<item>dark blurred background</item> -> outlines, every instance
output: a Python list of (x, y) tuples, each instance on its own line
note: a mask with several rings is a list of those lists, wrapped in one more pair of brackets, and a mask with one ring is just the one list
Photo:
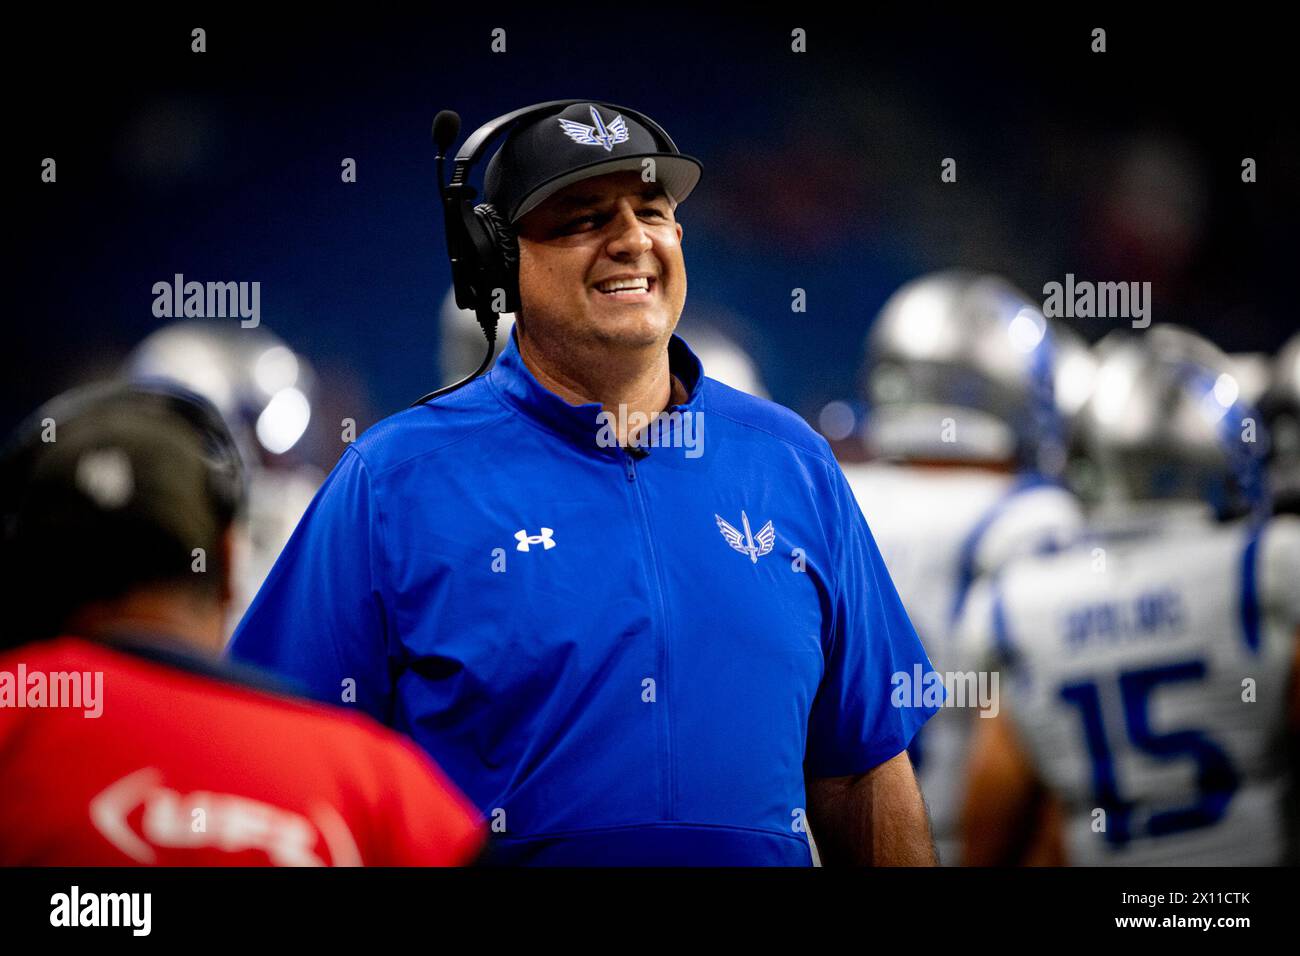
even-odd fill
[[(926, 7), (869, 19), (788, 9), (778, 15), (654, 5), (507, 8), (418, 16), (352, 6), (273, 14), (267, 10), (38, 15), (10, 38), (17, 220), (0, 424), (6, 431), (43, 400), (85, 378), (110, 374), (132, 346), (166, 321), (152, 315), (155, 281), (260, 281), (262, 322), (313, 361), (320, 381), (318, 423), (353, 416), (362, 429), (438, 384), (438, 310), (449, 283), (428, 129), (437, 109), (456, 108), (467, 129), (518, 106), (559, 97), (602, 98), (647, 112), (706, 167), (701, 186), (682, 208), (690, 289), (685, 316), (723, 324), (754, 356), (774, 398), (814, 420), (825, 401), (854, 396), (861, 341), (873, 314), (898, 284), (928, 269), (960, 265), (1002, 272), (1038, 299), (1045, 281), (1152, 281), (1154, 320), (1188, 324), (1230, 351), (1274, 351), (1297, 327), (1292, 278), (1296, 259), (1297, 145), (1289, 32), (1256, 10), (1239, 22), (1122, 14), (966, 15)], [(1124, 320), (1077, 320), (1074, 325), (1092, 341)], [(336, 434), (316, 445), (327, 468), (342, 448)], [(1092, 27), (1107, 28), (1107, 53), (1090, 53)], [(808, 30), (808, 53), (791, 53), (791, 28)], [(942, 158), (957, 159), (958, 183), (940, 183)], [(57, 184), (40, 183), (40, 161), (57, 159)], [(1258, 160), (1258, 183), (1241, 182), (1241, 160)], [(190, 52), (193, 27), (207, 29), (207, 53)], [(791, 289), (807, 290), (807, 313), (791, 313)], [(506, 29), (507, 53), (490, 52), (492, 28)], [(343, 158), (357, 160), (357, 183), (340, 181)]]

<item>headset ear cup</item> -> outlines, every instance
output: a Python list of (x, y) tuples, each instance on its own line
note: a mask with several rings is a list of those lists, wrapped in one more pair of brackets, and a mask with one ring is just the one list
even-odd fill
[(488, 287), (486, 304), (491, 305), (495, 289), (500, 288), (505, 291), (504, 311), (514, 313), (519, 310), (519, 296), (517, 282), (519, 255), (517, 237), (511, 225), (501, 213), (490, 203), (481, 203), (474, 208), (475, 215), (490, 243), (491, 251), (484, 261), (484, 276)]

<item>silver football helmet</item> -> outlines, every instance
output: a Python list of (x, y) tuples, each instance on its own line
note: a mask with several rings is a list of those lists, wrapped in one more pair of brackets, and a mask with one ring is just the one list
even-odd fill
[[(865, 396), (870, 408), (865, 438), (873, 454), (886, 458), (1018, 463), (1022, 467), (1056, 475), (1065, 467), (1064, 426), (1054, 393), (1059, 364), (1054, 353), (1055, 332), (1037, 304), (999, 276), (947, 270), (923, 276), (904, 285), (888, 299), (867, 336), (863, 369)], [(1086, 391), (1086, 370), (1071, 366), (1071, 373), (1082, 372), (1084, 380), (1072, 383)]]
[(254, 464), (291, 451), (308, 428), (314, 394), (314, 374), (308, 362), (264, 326), (244, 328), (237, 323), (222, 320), (198, 319), (172, 323), (146, 337), (127, 358), (125, 372), (129, 379), (161, 378), (176, 381), (210, 400), (225, 419), (247, 459)]
[(1274, 357), (1264, 352), (1239, 353), (1227, 353), (1230, 364), (1228, 371), (1238, 383), (1242, 400), (1257, 408), (1271, 384), (1274, 370)]
[(1269, 441), (1267, 429), (1258, 412), (1243, 400), (1229, 357), (1202, 337), (1176, 326), (1162, 325), (1139, 335), (1114, 332), (1097, 345), (1098, 365), (1094, 390), (1081, 415), (1080, 428), (1089, 459), (1096, 469), (1095, 481), (1078, 491), (1102, 509), (1131, 507), (1136, 504), (1198, 502), (1207, 505), (1223, 520), (1265, 509), (1268, 502), (1264, 463)]
[(770, 398), (756, 362), (750, 354), (731, 336), (709, 321), (682, 320), (676, 332), (684, 339), (700, 361), (705, 375), (739, 390), (761, 398)]
[(230, 320), (198, 319), (172, 323), (147, 336), (128, 357), (123, 374), (133, 380), (164, 379), (175, 381), (206, 397), (216, 406), (235, 438), (248, 473), (248, 508), (233, 537), (233, 593), (227, 621), (227, 637), (250, 604), (321, 482), (324, 475), (299, 452), (311, 417), (315, 391), (315, 375), (308, 362), (263, 325), (247, 329)]

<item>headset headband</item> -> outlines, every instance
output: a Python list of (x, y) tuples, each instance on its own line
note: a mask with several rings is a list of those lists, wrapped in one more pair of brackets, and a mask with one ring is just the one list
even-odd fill
[(412, 404), (417, 406), (461, 387), (486, 371), (493, 359), (499, 307), (490, 304), (489, 297), (495, 290), (505, 291), (505, 311), (519, 311), (517, 282), (518, 246), (511, 226), (503, 212), (487, 202), (474, 205), (475, 191), (468, 181), (470, 172), (496, 138), (521, 122), (540, 116), (558, 114), (570, 106), (588, 104), (624, 114), (639, 122), (656, 139), (658, 148), (680, 157), (680, 151), (664, 129), (641, 112), (599, 100), (565, 99), (544, 102), (505, 113), (480, 127), (466, 139), (454, 157), (451, 181), (444, 186), (444, 150), (449, 147), (459, 129), (459, 117), (449, 111), (440, 112), (434, 121), (433, 136), (438, 149), (437, 162), (439, 192), (457, 307), (473, 310), (486, 338), (487, 352), (478, 370), (461, 381), (427, 393)]

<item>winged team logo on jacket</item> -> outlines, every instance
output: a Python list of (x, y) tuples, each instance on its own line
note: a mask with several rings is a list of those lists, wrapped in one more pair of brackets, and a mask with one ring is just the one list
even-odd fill
[(756, 534), (752, 534), (747, 514), (742, 510), (743, 533), (720, 516), (715, 513), (715, 519), (720, 530), (730, 547), (743, 554), (747, 554), (753, 563), (757, 564), (758, 558), (771, 552), (775, 543), (775, 533), (772, 521), (767, 521)]
[(563, 118), (557, 119), (563, 130), (577, 144), (603, 146), (606, 151), (612, 151), (613, 146), (628, 141), (629, 134), (625, 120), (619, 114), (606, 126), (596, 107), (591, 105), (590, 112), (594, 122), (594, 126)]

